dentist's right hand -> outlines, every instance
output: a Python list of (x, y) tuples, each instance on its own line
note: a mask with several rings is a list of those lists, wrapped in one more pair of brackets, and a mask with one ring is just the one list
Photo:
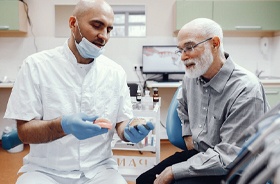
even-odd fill
[(102, 128), (98, 125), (93, 123), (99, 117), (97, 116), (89, 116), (83, 113), (77, 113), (79, 114), (75, 114), (66, 116), (62, 116), (61, 125), (63, 130), (66, 134), (70, 134), (74, 135), (77, 139), (82, 140), (95, 136), (109, 132), (107, 128)]

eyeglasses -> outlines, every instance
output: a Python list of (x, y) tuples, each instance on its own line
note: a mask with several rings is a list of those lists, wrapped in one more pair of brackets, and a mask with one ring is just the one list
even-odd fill
[(183, 49), (178, 49), (180, 50), (175, 51), (175, 54), (180, 55), (180, 57), (183, 52), (184, 52), (184, 53), (193, 51), (195, 47), (199, 46), (198, 45), (208, 41), (212, 39), (212, 38), (213, 37), (209, 38), (200, 42), (199, 42), (196, 44), (191, 46), (187, 46)]

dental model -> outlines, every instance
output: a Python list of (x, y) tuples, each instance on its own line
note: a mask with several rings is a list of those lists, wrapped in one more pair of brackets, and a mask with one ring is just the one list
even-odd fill
[(104, 118), (98, 118), (93, 122), (98, 125), (102, 128), (106, 128), (110, 130), (111, 128), (112, 130), (112, 125), (110, 121), (108, 119)]

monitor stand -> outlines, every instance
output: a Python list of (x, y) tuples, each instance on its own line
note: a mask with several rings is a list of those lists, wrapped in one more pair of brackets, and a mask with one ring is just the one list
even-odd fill
[(169, 79), (169, 74), (164, 73), (163, 75), (162, 73), (163, 78), (162, 76), (162, 80), (158, 80), (157, 82), (178, 82), (182, 80), (178, 79)]

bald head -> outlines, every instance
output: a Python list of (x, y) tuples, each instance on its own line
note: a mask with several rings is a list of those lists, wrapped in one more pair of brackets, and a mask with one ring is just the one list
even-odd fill
[(75, 7), (73, 12), (73, 16), (77, 17), (78, 19), (86, 15), (89, 11), (96, 10), (101, 10), (108, 13), (114, 15), (112, 7), (105, 1), (103, 0), (80, 0)]
[(102, 0), (80, 0), (77, 4), (74, 9), (73, 14), (69, 19), (69, 25), (72, 34), (70, 38), (68, 43), (69, 47), (74, 54), (77, 59), (79, 63), (88, 63), (92, 62), (92, 57), (86, 56), (82, 56), (80, 52), (77, 49), (77, 45), (84, 39), (91, 43), (100, 48), (105, 46), (108, 41), (110, 37), (110, 33), (113, 28), (114, 18), (114, 13), (112, 8), (106, 1)]

